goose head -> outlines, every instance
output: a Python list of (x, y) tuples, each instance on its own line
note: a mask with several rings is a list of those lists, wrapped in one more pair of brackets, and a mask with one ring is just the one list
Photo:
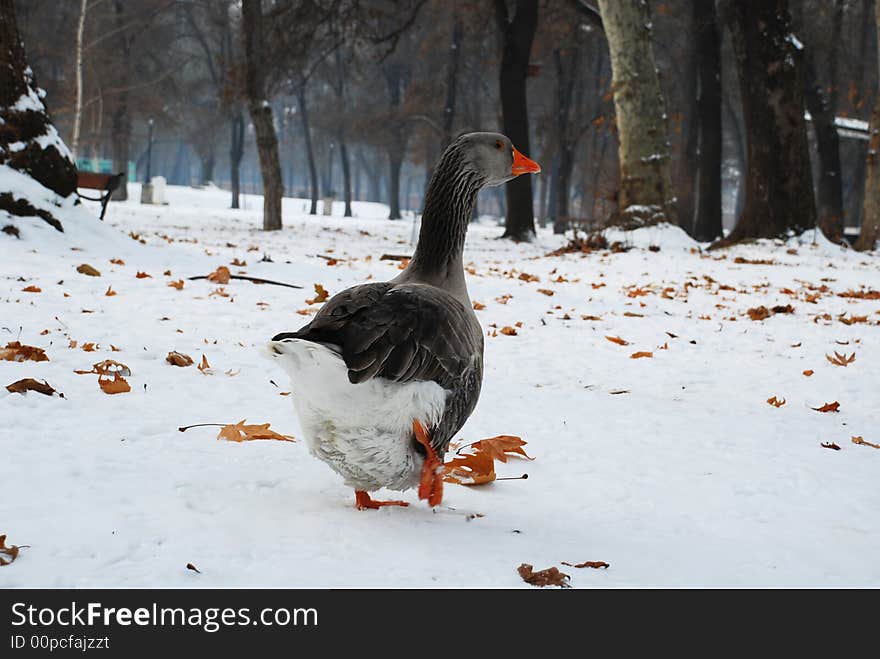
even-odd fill
[(463, 157), (463, 168), (472, 170), (480, 177), (483, 186), (498, 186), (522, 174), (541, 172), (541, 166), (518, 151), (509, 138), (502, 134), (490, 132), (476, 132), (460, 135), (448, 148), (452, 151), (460, 151)]

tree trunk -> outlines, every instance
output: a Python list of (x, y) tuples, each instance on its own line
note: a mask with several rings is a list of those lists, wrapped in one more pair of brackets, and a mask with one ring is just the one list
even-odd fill
[[(118, 78), (117, 85), (121, 90), (116, 96), (116, 106), (113, 112), (111, 135), (114, 173), (127, 172), (130, 154), (131, 128), (132, 128), (129, 104), (129, 94), (127, 90), (131, 83), (131, 52), (129, 37), (125, 27), (125, 6), (122, 0), (114, 0), (114, 8), (116, 28), (119, 32), (117, 41), (118, 53), (118, 69), (120, 73)], [(112, 199), (122, 201), (127, 200), (127, 175), (121, 183), (112, 194)]]
[[(68, 197), (76, 192), (76, 170), (71, 155), (52, 124), (42, 100), (32, 71), (28, 65), (17, 27), (14, 0), (0, 0), (0, 165), (5, 165), (34, 180), (45, 188), (61, 197)], [(47, 199), (24, 197), (17, 185), (6, 186), (12, 177), (4, 177), (0, 182), (0, 209), (14, 216), (39, 217), (59, 231), (64, 231), (61, 222), (56, 218), (54, 205)], [(11, 144), (24, 144), (22, 148), (10, 149)]]
[(245, 125), (242, 111), (238, 109), (231, 118), (230, 125), (231, 129), (230, 150), (230, 173), (231, 199), (231, 208), (236, 209), (240, 208), (240, 166), (244, 151), (244, 133)]
[[(867, 251), (875, 249), (880, 238), (880, 92), (877, 92), (870, 122), (870, 140), (866, 160), (865, 186), (863, 216), (859, 237), (854, 246), (856, 250)], [(878, 38), (878, 71), (880, 71), (880, 2), (875, 7), (875, 20)]]
[(75, 103), (73, 121), (73, 129), (71, 149), (75, 161), (78, 156), (82, 111), (83, 83), (83, 48), (85, 21), (87, 10), (87, 0), (81, 0), (77, 24), (74, 67), (75, 71)]
[[(496, 0), (496, 14), (502, 38), (502, 54), (499, 79), (504, 132), (518, 150), (526, 155), (530, 154), (529, 129), (526, 84), (531, 48), (537, 26), (538, 12), (538, 0), (517, 0), (515, 12), (512, 18), (508, 16), (506, 0)], [(532, 181), (530, 176), (519, 176), (505, 184), (506, 208), (505, 231), (502, 237), (518, 241), (531, 241), (535, 236), (535, 226), (532, 199)]]
[[(449, 55), (449, 63), (447, 71), (446, 90), (446, 97), (443, 112), (443, 147), (447, 146), (452, 140), (452, 133), (455, 115), (457, 79), (461, 52), (463, 25), (460, 16), (456, 13), (453, 18), (453, 27)], [(430, 170), (430, 162), (428, 166)]]
[(835, 117), (826, 99), (819, 80), (814, 57), (814, 49), (810, 44), (804, 54), (805, 100), (812, 119), (819, 162), (819, 173), (817, 214), (819, 226), (828, 239), (839, 244), (843, 239), (843, 200), (839, 138), (835, 124)]
[(567, 53), (555, 48), (553, 53), (557, 82), (556, 89), (555, 126), (557, 155), (555, 160), (552, 181), (551, 200), (549, 208), (549, 218), (553, 223), (554, 234), (564, 234), (570, 222), (569, 203), (569, 192), (571, 176), (574, 163), (574, 145), (569, 136), (569, 125), (577, 68), (581, 57), (578, 48), (570, 48)]
[(727, 243), (752, 238), (782, 237), (791, 231), (799, 233), (814, 226), (816, 217), (804, 112), (802, 50), (792, 33), (787, 0), (767, 0), (753, 3), (730, 3), (730, 29), (736, 58), (747, 138), (747, 172), (745, 208)]
[(200, 162), (201, 166), (200, 171), (200, 185), (206, 185), (212, 182), (214, 177), (213, 171), (214, 173), (215, 157), (214, 150), (212, 145), (205, 145), (203, 153), (200, 154)]
[(352, 217), (353, 214), (351, 209), (352, 195), (351, 174), (350, 169), (350, 162), (347, 147), (344, 141), (340, 137), (339, 144), (339, 149), (343, 178), (343, 189), (345, 206), (344, 217)]
[(297, 91), (298, 106), (299, 105), (308, 166), (310, 182), (311, 202), (309, 214), (313, 215), (317, 215), (317, 206), (319, 194), (319, 185), (317, 168), (315, 160), (311, 136), (305, 90), (303, 85)]
[(399, 150), (389, 147), (388, 152), (390, 169), (389, 167), (389, 219), (401, 219), (400, 196), (400, 179), (403, 160), (403, 157)]
[(698, 91), (697, 96), (697, 120), (699, 125), (698, 176), (698, 188), (692, 235), (699, 241), (711, 241), (723, 235), (722, 214), (722, 141), (721, 35), (718, 30), (715, 3), (696, 0), (693, 5), (697, 45)]
[(242, 0), (242, 27), (245, 55), (245, 90), (251, 119), (254, 126), (263, 186), (264, 207), (263, 230), (280, 230), (282, 226), (281, 205), (283, 194), (283, 184), (280, 165), (277, 136), (275, 131), (272, 108), (266, 97), (265, 72), (265, 59), (263, 55), (262, 0)]
[(598, 0), (611, 57), (613, 77), (614, 100), (619, 141), (620, 190), (618, 196), (618, 210), (613, 223), (628, 229), (664, 222), (677, 223), (675, 196), (671, 181), (669, 144), (664, 103), (654, 62), (650, 13), (645, 0), (622, 2), (618, 0)]

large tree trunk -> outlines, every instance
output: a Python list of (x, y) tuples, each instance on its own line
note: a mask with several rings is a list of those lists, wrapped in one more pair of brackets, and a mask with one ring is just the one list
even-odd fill
[[(537, 26), (538, 12), (538, 0), (517, 0), (515, 12), (512, 18), (508, 16), (506, 0), (496, 0), (496, 14), (502, 37), (502, 55), (499, 80), (504, 132), (518, 150), (527, 155), (530, 153), (529, 130), (526, 84), (531, 48)], [(505, 184), (506, 202), (506, 216), (504, 237), (519, 241), (531, 241), (535, 235), (535, 230), (531, 176), (520, 176)]]
[[(14, 0), (0, 0), (0, 165), (7, 166), (34, 180), (47, 189), (47, 199), (26, 198), (15, 185), (13, 177), (3, 177), (0, 183), (0, 209), (16, 216), (39, 217), (58, 230), (63, 231), (62, 223), (55, 217), (55, 207), (52, 192), (65, 199), (76, 192), (76, 171), (71, 155), (52, 124), (42, 100), (43, 91), (38, 88), (32, 71), (28, 65), (17, 27)], [(11, 187), (3, 185), (12, 181)]]
[[(856, 250), (865, 251), (875, 249), (880, 238), (880, 92), (878, 92), (873, 109), (870, 124), (870, 139), (866, 161), (865, 187), (863, 215), (860, 233), (859, 237), (854, 246)], [(878, 38), (878, 45), (880, 45), (880, 2), (875, 7), (875, 19)], [(878, 47), (878, 71), (880, 71), (880, 47)]]
[(317, 215), (317, 206), (319, 194), (319, 185), (317, 169), (314, 154), (310, 128), (305, 90), (304, 86), (300, 86), (297, 92), (298, 105), (299, 105), (308, 166), (309, 172), (311, 199), (310, 209), (309, 213), (313, 215)]
[(73, 129), (71, 148), (74, 158), (78, 157), (79, 146), (82, 117), (83, 91), (83, 57), (85, 22), (87, 10), (87, 0), (81, 0), (77, 24), (74, 67), (75, 73), (75, 91)]
[[(350, 160), (346, 143), (346, 132), (344, 123), (340, 123), (337, 133), (337, 141), (339, 145), (339, 151), (343, 176), (343, 193), (345, 205), (344, 217), (352, 217), (352, 212), (351, 204), (352, 198), (352, 186), (350, 166)], [(345, 102), (345, 71), (341, 51), (338, 47), (335, 53), (336, 75), (337, 73), (336, 87), (337, 97), (343, 105)]]
[(613, 75), (614, 101), (619, 141), (620, 188), (618, 198), (619, 208), (613, 223), (626, 228), (635, 228), (660, 222), (677, 223), (675, 197), (670, 174), (670, 152), (664, 104), (653, 56), (650, 13), (645, 0), (622, 1), (617, 0), (598, 0), (610, 52)]
[(805, 55), (805, 101), (811, 116), (819, 161), (819, 173), (817, 214), (819, 226), (827, 238), (835, 242), (841, 242), (843, 238), (843, 200), (839, 138), (835, 124), (835, 117), (826, 99), (819, 80), (813, 55), (814, 51), (813, 46), (808, 46)]
[(283, 183), (280, 165), (277, 136), (275, 131), (272, 108), (266, 97), (265, 70), (265, 59), (263, 55), (262, 0), (242, 0), (242, 27), (246, 63), (245, 72), (245, 90), (251, 119), (254, 126), (263, 186), (264, 208), (263, 230), (280, 230), (282, 226), (281, 205), (283, 194)]
[[(121, 90), (117, 95), (115, 108), (113, 112), (111, 137), (114, 167), (114, 173), (127, 172), (128, 168), (132, 125), (129, 104), (129, 94), (127, 90), (131, 83), (131, 49), (128, 33), (125, 28), (125, 6), (122, 0), (114, 0), (114, 8), (116, 28), (119, 32), (117, 40), (118, 54), (116, 65), (119, 71), (117, 86)], [(113, 193), (112, 199), (122, 201), (127, 200), (127, 175)]]
[(793, 36), (787, 0), (766, 0), (752, 3), (730, 3), (730, 27), (737, 64), (747, 137), (747, 174), (745, 209), (729, 238), (730, 242), (751, 238), (781, 237), (792, 231), (799, 233), (814, 226), (816, 218), (808, 145), (804, 115), (802, 47)]
[(570, 221), (569, 202), (570, 181), (574, 163), (574, 145), (569, 136), (569, 123), (578, 64), (581, 56), (578, 48), (570, 48), (567, 53), (555, 48), (553, 53), (557, 82), (556, 89), (555, 124), (557, 155), (555, 160), (552, 181), (551, 200), (549, 206), (549, 218), (553, 223), (554, 234), (563, 234), (567, 229)]
[(698, 178), (698, 189), (692, 234), (698, 241), (709, 241), (721, 237), (723, 232), (722, 217), (722, 102), (721, 75), (721, 36), (718, 28), (714, 1), (706, 2), (695, 0), (693, 4), (697, 46), (698, 91), (697, 96), (697, 120), (699, 125)]

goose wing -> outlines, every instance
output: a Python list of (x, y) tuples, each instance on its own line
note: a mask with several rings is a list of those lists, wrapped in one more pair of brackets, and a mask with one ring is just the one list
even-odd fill
[(431, 381), (447, 384), (461, 377), (482, 361), (483, 342), (482, 331), (471, 310), (446, 291), (430, 285), (381, 283), (356, 286), (341, 292), (329, 300), (311, 322), (296, 332), (279, 334), (273, 339), (297, 338), (325, 344), (339, 352), (346, 364), (350, 381), (357, 384), (378, 376), (396, 382)]

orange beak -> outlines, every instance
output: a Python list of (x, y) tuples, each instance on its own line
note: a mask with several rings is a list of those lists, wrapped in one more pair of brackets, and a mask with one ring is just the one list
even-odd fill
[(521, 153), (513, 146), (513, 152), (514, 158), (511, 173), (516, 176), (527, 173), (537, 173), (541, 172), (541, 167), (535, 162)]

